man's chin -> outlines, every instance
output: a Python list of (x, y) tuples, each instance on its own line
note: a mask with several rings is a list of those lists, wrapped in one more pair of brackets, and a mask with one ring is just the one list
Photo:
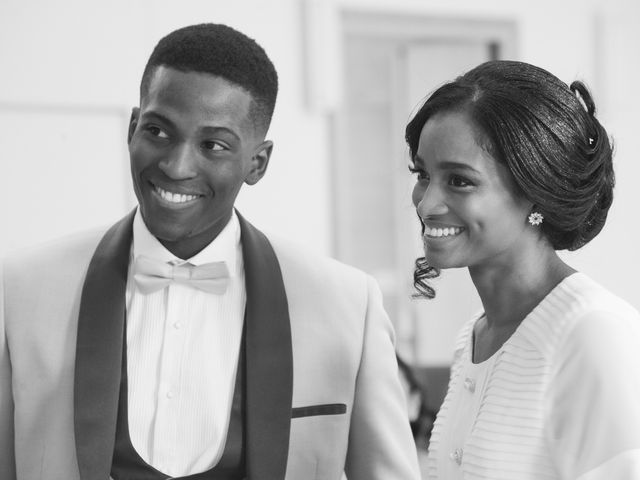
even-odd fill
[(163, 243), (177, 243), (189, 238), (191, 229), (187, 228), (181, 228), (175, 224), (171, 225), (165, 225), (147, 224), (147, 227), (153, 236)]
[(224, 226), (225, 222), (217, 221), (203, 215), (203, 211), (191, 211), (189, 216), (185, 212), (168, 212), (161, 209), (140, 207), (142, 218), (149, 232), (155, 237), (169, 250), (175, 254), (177, 250), (184, 254), (189, 254), (193, 249), (197, 250), (214, 240)]
[(140, 204), (140, 211), (143, 221), (151, 233), (158, 238), (163, 238), (167, 236), (174, 238), (179, 238), (185, 231), (187, 232), (193, 229), (190, 225), (192, 222), (188, 217), (186, 211), (173, 211), (169, 209), (161, 208), (157, 205), (152, 204), (150, 205)]

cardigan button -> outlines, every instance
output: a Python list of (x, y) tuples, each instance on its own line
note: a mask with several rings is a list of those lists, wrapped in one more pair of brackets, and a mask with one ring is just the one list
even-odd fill
[(463, 453), (463, 449), (461, 448), (457, 448), (457, 449), (449, 454), (450, 459), (456, 463), (457, 465), (461, 465), (462, 461)]
[(470, 393), (474, 393), (475, 391), (476, 384), (474, 380), (470, 378), (466, 377), (464, 381), (464, 388), (468, 390)]

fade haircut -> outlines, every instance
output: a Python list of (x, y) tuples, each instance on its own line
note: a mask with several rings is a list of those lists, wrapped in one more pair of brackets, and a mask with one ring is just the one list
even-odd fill
[(257, 42), (231, 27), (221, 24), (206, 23), (184, 27), (170, 33), (161, 39), (153, 50), (144, 70), (140, 86), (141, 102), (147, 95), (152, 77), (157, 67), (163, 66), (185, 72), (194, 72), (205, 73), (220, 77), (248, 92), (253, 99), (250, 114), (255, 127), (266, 134), (274, 111), (278, 88), (277, 71), (264, 50)]

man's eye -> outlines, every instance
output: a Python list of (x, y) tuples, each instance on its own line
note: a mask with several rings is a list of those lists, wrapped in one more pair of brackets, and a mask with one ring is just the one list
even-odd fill
[(465, 178), (458, 175), (452, 175), (449, 181), (450, 185), (454, 186), (455, 187), (466, 187), (471, 186), (474, 184), (473, 183)]
[(202, 147), (205, 149), (215, 151), (219, 151), (228, 150), (225, 146), (220, 143), (216, 141), (206, 141), (202, 143)]
[(161, 128), (154, 125), (151, 125), (146, 127), (146, 131), (150, 133), (152, 135), (161, 138), (168, 138), (168, 135)]

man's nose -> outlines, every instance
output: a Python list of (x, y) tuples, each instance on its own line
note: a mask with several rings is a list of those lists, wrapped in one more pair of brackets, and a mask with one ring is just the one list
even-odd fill
[(172, 149), (167, 156), (159, 162), (159, 167), (170, 179), (178, 180), (192, 178), (197, 175), (197, 163), (196, 152), (187, 144), (181, 144)]
[(419, 216), (423, 219), (447, 213), (448, 209), (443, 192), (435, 184), (430, 184), (425, 188), (418, 192), (416, 209)]

